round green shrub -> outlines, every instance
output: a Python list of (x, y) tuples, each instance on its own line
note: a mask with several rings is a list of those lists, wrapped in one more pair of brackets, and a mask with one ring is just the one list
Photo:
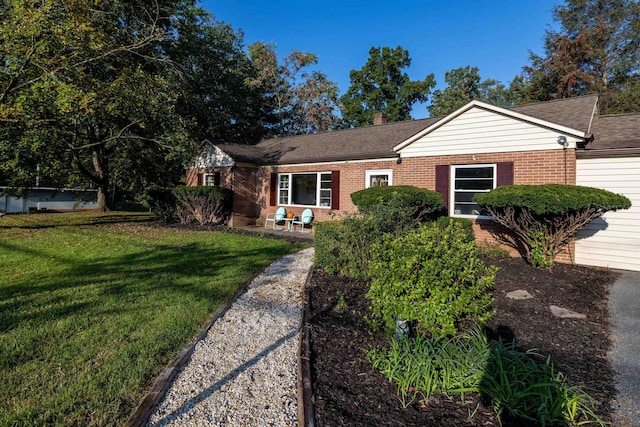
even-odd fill
[(497, 269), (493, 267), (486, 267), (480, 259), (475, 242), (470, 241), (459, 223), (452, 222), (443, 228), (435, 224), (426, 224), (416, 230), (396, 239), (389, 239), (372, 247), (370, 267), (371, 286), (368, 293), (374, 324), (384, 326), (388, 332), (392, 332), (398, 319), (406, 320), (415, 324), (420, 332), (433, 336), (451, 336), (465, 330), (470, 324), (484, 324), (492, 315), (490, 308), (492, 296), (489, 291), (493, 286)]
[(479, 193), (474, 196), (473, 201), (483, 207), (503, 208), (507, 206), (526, 208), (537, 215), (562, 214), (591, 207), (603, 211), (622, 209), (628, 209), (631, 205), (630, 200), (621, 195), (597, 188), (581, 186), (556, 184), (545, 184), (543, 185), (515, 185), (501, 186), (487, 193)]
[(376, 186), (355, 192), (351, 194), (351, 199), (360, 211), (366, 212), (380, 205), (385, 205), (398, 207), (403, 209), (410, 215), (417, 219), (422, 220), (432, 213), (440, 211), (444, 209), (444, 203), (442, 197), (439, 193), (430, 190), (409, 186)]

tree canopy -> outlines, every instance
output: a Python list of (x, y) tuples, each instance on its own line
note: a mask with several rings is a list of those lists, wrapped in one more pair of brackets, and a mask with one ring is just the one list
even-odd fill
[(564, 4), (555, 6), (552, 17), (560, 29), (546, 31), (544, 55), (530, 54), (530, 64), (523, 68), (524, 80), (520, 82), (523, 101), (543, 101), (559, 97), (567, 97), (593, 93), (600, 94), (601, 111), (608, 113), (640, 111), (640, 2), (633, 0), (615, 0), (611, 1), (591, 0), (566, 0)]
[(485, 101), (494, 105), (503, 106), (511, 105), (513, 101), (512, 97), (508, 89), (498, 81), (493, 79), (487, 79), (482, 81), (477, 67), (466, 66), (450, 70), (445, 73), (445, 81), (449, 86), (442, 90), (438, 89), (433, 92), (431, 103), (427, 108), (432, 118), (449, 114), (473, 100)]
[(385, 112), (388, 121), (393, 122), (411, 119), (410, 111), (416, 102), (425, 102), (435, 84), (434, 75), (430, 74), (421, 81), (412, 81), (404, 70), (410, 66), (411, 60), (408, 51), (399, 46), (395, 48), (383, 47), (372, 47), (369, 52), (370, 57), (362, 69), (350, 71), (350, 86), (341, 99), (343, 105), (341, 109), (343, 121), (346, 126), (358, 127), (372, 124), (374, 112)]
[(308, 68), (318, 63), (317, 54), (294, 50), (279, 63), (274, 45), (257, 42), (250, 45), (248, 49), (252, 62), (254, 74), (248, 80), (249, 86), (259, 91), (263, 97), (265, 136), (286, 136), (324, 131), (334, 128), (338, 122), (337, 114), (339, 102), (337, 84), (329, 79), (324, 73), (317, 71), (310, 72)]
[(266, 135), (288, 135), (330, 129), (336, 121), (337, 86), (320, 72), (307, 72), (306, 68), (317, 61), (316, 55), (295, 51), (279, 66), (272, 46), (255, 44), (245, 52), (241, 33), (196, 6), (194, 0), (154, 0), (147, 2), (124, 0), (97, 3), (89, 0), (69, 2), (30, 2), (23, 0), (6, 0), (0, 10), (0, 120), (0, 178), (19, 191), (43, 181), (54, 187), (90, 186), (98, 189), (98, 209), (106, 209), (108, 192), (116, 185), (120, 192), (136, 196), (151, 186), (172, 186), (184, 176), (184, 163), (195, 155), (204, 136), (232, 142), (256, 143)]

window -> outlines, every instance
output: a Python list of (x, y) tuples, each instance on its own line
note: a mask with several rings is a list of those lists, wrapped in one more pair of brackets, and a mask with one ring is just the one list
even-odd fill
[(213, 173), (209, 173), (204, 175), (204, 185), (207, 186), (220, 186), (220, 172), (215, 172)]
[(309, 206), (330, 207), (332, 195), (332, 175), (329, 171), (328, 173), (304, 173), (278, 174), (278, 203), (281, 205), (296, 205)]
[(458, 216), (473, 216), (484, 215), (479, 206), (472, 201), (473, 196), (478, 193), (490, 191), (496, 187), (496, 165), (466, 165), (462, 166), (451, 166), (451, 181), (452, 185), (451, 200), (451, 204), (453, 207), (453, 215)]
[(366, 173), (365, 184), (365, 188), (368, 188), (376, 186), (392, 186), (392, 169), (387, 169), (385, 170), (367, 170)]

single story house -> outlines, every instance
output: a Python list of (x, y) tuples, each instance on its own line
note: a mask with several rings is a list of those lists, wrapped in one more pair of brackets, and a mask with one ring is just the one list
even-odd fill
[(640, 270), (640, 114), (599, 115), (597, 96), (592, 95), (503, 108), (474, 100), (447, 116), (386, 124), (382, 115), (377, 115), (373, 126), (315, 134), (265, 140), (254, 146), (208, 141), (203, 151), (187, 171), (187, 185), (222, 185), (234, 190), (232, 225), (262, 224), (267, 213), (281, 206), (297, 214), (306, 208), (312, 208), (316, 222), (331, 219), (334, 213), (352, 212), (356, 209), (349, 197), (352, 192), (374, 185), (410, 185), (437, 191), (442, 194), (450, 216), (468, 218), (473, 221), (478, 241), (491, 240), (494, 227), (490, 218), (483, 217), (471, 200), (474, 194), (491, 190), (499, 185), (561, 183), (599, 187), (628, 196), (634, 205), (628, 210), (608, 213), (588, 226), (567, 249), (565, 261), (588, 265)]

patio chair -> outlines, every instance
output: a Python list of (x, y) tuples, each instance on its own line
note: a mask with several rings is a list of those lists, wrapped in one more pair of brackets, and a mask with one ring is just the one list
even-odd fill
[(299, 224), (301, 227), (300, 233), (310, 233), (310, 231), (305, 232), (304, 229), (305, 225), (310, 226), (312, 221), (314, 217), (313, 211), (310, 209), (305, 209), (302, 213), (298, 218), (294, 218), (292, 222), (292, 230), (295, 231), (296, 224)]
[(286, 209), (282, 207), (280, 207), (273, 213), (267, 213), (265, 220), (265, 228), (268, 228), (268, 223), (270, 222), (274, 223), (272, 227), (275, 231), (275, 229), (282, 229), (280, 228), (276, 228), (276, 224), (282, 222), (284, 222), (284, 218), (286, 217)]

